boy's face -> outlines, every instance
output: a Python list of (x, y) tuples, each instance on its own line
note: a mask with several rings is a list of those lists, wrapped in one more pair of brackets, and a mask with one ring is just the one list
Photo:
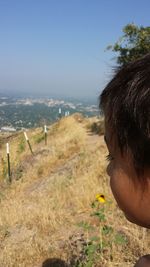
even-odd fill
[(110, 177), (110, 185), (114, 196), (119, 206), (122, 210), (129, 221), (144, 227), (150, 228), (150, 170), (146, 172), (145, 176), (149, 177), (147, 185), (144, 191), (142, 186), (138, 179), (133, 163), (132, 158), (130, 153), (128, 153), (121, 155), (119, 148), (116, 144), (110, 133), (111, 132), (106, 122), (106, 127), (105, 138), (109, 153), (109, 163), (107, 168), (107, 172)]

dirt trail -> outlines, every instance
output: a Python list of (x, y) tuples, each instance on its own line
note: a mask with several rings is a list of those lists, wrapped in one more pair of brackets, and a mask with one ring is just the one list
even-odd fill
[[(51, 171), (51, 174), (47, 177), (43, 178), (43, 177), (38, 179), (28, 186), (25, 191), (25, 195), (26, 193), (27, 195), (33, 192), (33, 191), (38, 193), (44, 191), (55, 178), (56, 176), (71, 175), (73, 169), (78, 162), (79, 158), (79, 157), (78, 153), (74, 153), (69, 159), (63, 163), (59, 165)], [(104, 140), (103, 136), (100, 136), (91, 132), (86, 130), (87, 135), (86, 140), (87, 151), (90, 151), (92, 154), (97, 148), (97, 146), (105, 147)]]
[(104, 146), (104, 137), (102, 136), (100, 136), (96, 134), (92, 134), (91, 132), (87, 132), (87, 144), (89, 148), (90, 151), (94, 150), (97, 145), (100, 145)]

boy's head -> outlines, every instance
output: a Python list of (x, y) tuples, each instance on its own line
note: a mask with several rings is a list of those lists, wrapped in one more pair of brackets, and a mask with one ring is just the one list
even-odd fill
[(140, 225), (150, 228), (150, 53), (142, 58), (127, 65), (121, 68), (115, 76), (106, 87), (103, 91), (100, 97), (100, 107), (103, 111), (105, 116), (105, 124), (106, 132), (105, 137), (108, 148), (110, 154), (108, 158), (110, 161), (108, 168), (108, 173), (111, 179), (110, 182), (113, 193), (119, 205), (129, 220)]

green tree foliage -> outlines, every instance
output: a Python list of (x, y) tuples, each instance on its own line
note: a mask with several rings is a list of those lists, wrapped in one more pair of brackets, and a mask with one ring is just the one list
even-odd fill
[(141, 26), (139, 27), (134, 24), (127, 24), (123, 29), (123, 36), (113, 45), (108, 46), (107, 49), (107, 50), (111, 50), (114, 52), (118, 52), (117, 61), (118, 65), (121, 66), (127, 64), (127, 63), (139, 58), (144, 55), (150, 52), (150, 27), (145, 27)]

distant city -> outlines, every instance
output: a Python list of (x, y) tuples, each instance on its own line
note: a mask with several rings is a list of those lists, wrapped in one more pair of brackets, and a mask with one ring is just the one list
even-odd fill
[(0, 132), (10, 132), (17, 131), (23, 129), (32, 128), (42, 126), (46, 124), (51, 124), (58, 120), (61, 117), (70, 115), (76, 112), (82, 113), (83, 115), (88, 117), (95, 116), (99, 116), (99, 111), (97, 105), (88, 101), (68, 100), (48, 98), (32, 98), (16, 97), (0, 96)]

